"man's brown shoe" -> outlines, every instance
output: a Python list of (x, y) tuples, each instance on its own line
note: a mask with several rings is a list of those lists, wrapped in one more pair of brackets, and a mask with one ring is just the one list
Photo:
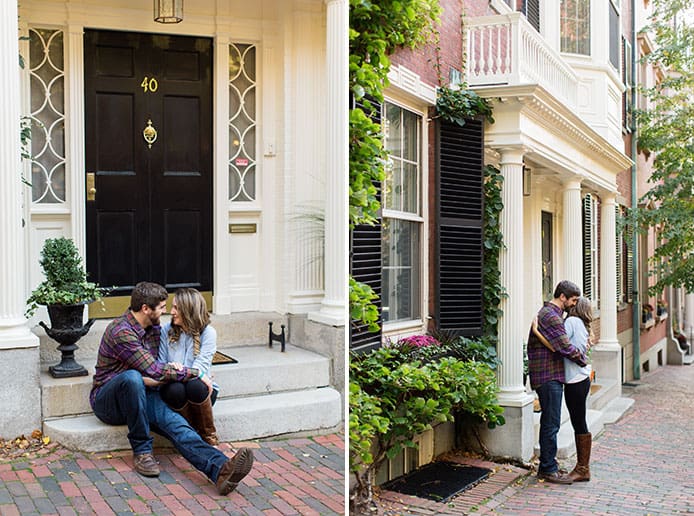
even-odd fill
[(241, 480), (249, 473), (252, 467), (254, 459), (252, 450), (248, 448), (240, 448), (236, 454), (223, 465), (219, 473), (216, 485), (219, 495), (226, 495), (233, 491)]
[(160, 474), (160, 468), (152, 453), (145, 453), (134, 456), (134, 468), (139, 474), (148, 477), (158, 477)]
[(554, 471), (556, 472), (548, 473), (538, 472), (537, 477), (539, 479), (549, 483), (562, 484), (572, 484), (573, 480), (566, 475), (559, 472), (560, 471)]

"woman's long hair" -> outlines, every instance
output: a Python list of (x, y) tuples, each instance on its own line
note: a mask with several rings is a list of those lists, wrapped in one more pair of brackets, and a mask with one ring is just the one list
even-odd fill
[(181, 288), (176, 291), (174, 295), (174, 302), (177, 306), (177, 311), (181, 321), (181, 326), (172, 323), (168, 334), (170, 342), (174, 343), (178, 341), (182, 332), (189, 334), (193, 338), (194, 344), (194, 356), (198, 356), (200, 349), (200, 335), (208, 324), (210, 320), (205, 299), (199, 291), (193, 288)]
[(592, 306), (590, 300), (582, 296), (578, 298), (576, 305), (569, 309), (568, 315), (571, 316), (577, 317), (582, 320), (589, 334), (591, 330), (591, 325), (593, 318), (593, 311)]

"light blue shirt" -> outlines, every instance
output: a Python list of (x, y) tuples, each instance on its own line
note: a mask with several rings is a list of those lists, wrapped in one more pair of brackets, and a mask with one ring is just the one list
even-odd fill
[(177, 362), (187, 367), (193, 367), (202, 371), (209, 377), (212, 360), (217, 348), (216, 342), (217, 338), (216, 330), (210, 324), (204, 329), (200, 337), (200, 351), (197, 357), (194, 357), (194, 341), (191, 335), (181, 332), (178, 342), (170, 342), (168, 335), (171, 324), (170, 322), (163, 325), (161, 329), (161, 337), (158, 358), (158, 362), (166, 363), (173, 362)]
[[(583, 321), (579, 318), (574, 316), (570, 316), (564, 322), (567, 335), (572, 345), (578, 349), (587, 357), (587, 345), (589, 334)], [(565, 380), (566, 383), (577, 383), (589, 377), (592, 369), (590, 363), (583, 367), (578, 366), (574, 361), (564, 358)]]

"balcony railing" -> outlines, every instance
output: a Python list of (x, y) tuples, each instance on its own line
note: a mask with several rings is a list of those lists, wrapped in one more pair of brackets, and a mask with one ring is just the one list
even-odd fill
[(520, 13), (467, 19), (467, 83), (471, 87), (498, 85), (511, 85), (536, 84), (540, 85), (570, 108), (575, 109), (577, 101), (577, 77), (556, 51), (552, 49)]

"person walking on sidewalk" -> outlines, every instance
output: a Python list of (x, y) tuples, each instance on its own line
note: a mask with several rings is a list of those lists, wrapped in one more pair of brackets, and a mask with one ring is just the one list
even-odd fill
[(141, 282), (136, 285), (132, 292), (129, 310), (108, 325), (101, 340), (90, 398), (90, 403), (96, 416), (106, 424), (117, 425), (127, 424), (129, 441), (133, 450), (135, 471), (144, 476), (159, 476), (160, 469), (153, 455), (153, 439), (150, 434), (150, 429), (162, 435), (171, 441), (178, 452), (215, 484), (219, 494), (226, 495), (235, 489), (240, 481), (251, 471), (254, 453), (248, 448), (242, 448), (231, 458), (204, 441), (182, 416), (171, 409), (161, 398), (157, 391), (145, 386), (154, 386), (161, 382), (191, 380), (200, 376), (200, 369), (184, 367), (177, 368), (172, 364), (161, 364), (156, 361), (160, 340), (160, 317), (166, 310), (167, 290), (157, 283)]
[(584, 354), (569, 342), (563, 319), (563, 313), (575, 305), (580, 294), (580, 288), (572, 282), (565, 280), (556, 285), (552, 300), (546, 303), (539, 311), (537, 317), (539, 331), (545, 336), (555, 351), (554, 353), (544, 346), (531, 329), (528, 338), (528, 364), (531, 386), (537, 393), (540, 402), (541, 410), (539, 443), (540, 447), (540, 461), (537, 477), (548, 482), (562, 484), (569, 484), (573, 482), (568, 476), (560, 472), (556, 458), (557, 448), (557, 435), (561, 421), (561, 407), (565, 378), (564, 357), (576, 362), (580, 366), (585, 366), (587, 362)]
[(210, 324), (210, 319), (205, 300), (200, 292), (193, 288), (180, 288), (174, 294), (171, 310), (171, 322), (162, 326), (158, 362), (163, 364), (172, 363), (179, 368), (186, 367), (199, 369), (201, 376), (187, 382), (177, 381), (162, 384), (159, 390), (162, 398), (171, 408), (182, 414), (191, 425), (208, 444), (215, 446), (219, 443), (214, 422), (211, 398), (213, 387), (210, 371), (212, 360), (216, 351), (216, 331)]
[[(565, 383), (564, 392), (572, 426), (574, 431), (577, 460), (576, 465), (568, 476), (573, 481), (590, 481), (590, 472), (589, 468), (592, 444), (592, 435), (589, 431), (586, 418), (587, 404), (587, 398), (590, 391), (592, 366), (589, 364), (583, 367), (564, 357)], [(586, 297), (579, 297), (575, 306), (569, 309), (568, 316), (564, 323), (567, 335), (571, 344), (587, 356), (591, 343), (592, 304)], [(553, 351), (551, 345), (539, 331), (534, 323), (533, 331), (546, 347)]]

